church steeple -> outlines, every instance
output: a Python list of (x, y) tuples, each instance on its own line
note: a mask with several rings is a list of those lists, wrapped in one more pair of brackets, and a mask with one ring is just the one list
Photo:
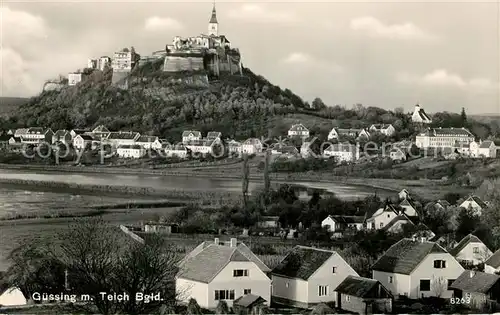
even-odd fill
[(218, 23), (216, 15), (215, 1), (214, 0), (213, 7), (211, 17), (208, 27), (208, 35), (211, 35), (218, 36)]

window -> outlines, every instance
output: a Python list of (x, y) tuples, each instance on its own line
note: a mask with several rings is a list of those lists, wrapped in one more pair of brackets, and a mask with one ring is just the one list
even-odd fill
[(318, 296), (324, 296), (328, 295), (328, 286), (324, 286), (320, 285), (318, 288)]
[(335, 267), (332, 267), (332, 273), (336, 273), (337, 267), (333, 266)]
[(430, 280), (420, 280), (420, 291), (430, 291)]
[(247, 277), (249, 275), (249, 271), (246, 269), (236, 269), (234, 270), (233, 271), (233, 277)]
[(382, 228), (384, 225), (382, 221), (380, 224), (380, 228)]
[(391, 276), (389, 276), (388, 282), (391, 283), (393, 283), (393, 277)]
[(441, 269), (446, 268), (446, 261), (444, 260), (434, 260), (434, 268)]
[(215, 290), (215, 300), (234, 300), (235, 297), (234, 290)]
[(285, 285), (287, 289), (289, 286), (289, 282), (285, 282), (287, 283)]
[(388, 214), (387, 217), (390, 218), (390, 214)]
[(350, 301), (350, 296), (346, 295), (346, 301)]
[(448, 290), (452, 290), (450, 287), (455, 280), (456, 279), (449, 279), (448, 282), (447, 288)]
[(244, 295), (251, 294), (251, 289), (244, 289)]
[(473, 252), (474, 254), (478, 254), (479, 252), (479, 247), (473, 247)]

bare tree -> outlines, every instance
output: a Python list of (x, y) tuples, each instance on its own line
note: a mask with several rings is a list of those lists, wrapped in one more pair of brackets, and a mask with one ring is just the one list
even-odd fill
[(431, 283), (432, 287), (432, 291), (436, 297), (442, 297), (442, 296), (448, 289), (448, 285), (446, 279), (445, 279), (442, 277), (437, 277), (433, 276)]
[(246, 209), (248, 202), (248, 196), (249, 176), (249, 161), (248, 156), (246, 153), (243, 160), (242, 181), (243, 204)]

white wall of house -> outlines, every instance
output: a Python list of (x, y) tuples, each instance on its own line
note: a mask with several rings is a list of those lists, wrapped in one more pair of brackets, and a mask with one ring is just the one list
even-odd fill
[[(308, 303), (317, 303), (334, 301), (337, 305), (337, 293), (334, 291), (341, 282), (349, 275), (358, 276), (357, 272), (349, 265), (345, 261), (338, 253), (334, 253), (308, 280)], [(319, 286), (327, 286), (327, 294), (323, 296), (319, 296)]]
[(377, 215), (378, 210), (372, 217), (367, 220), (367, 229), (380, 229), (384, 227), (392, 221), (397, 215), (394, 211), (384, 211), (378, 214)]
[(277, 297), (286, 299), (303, 303), (308, 303), (308, 282), (300, 279), (290, 278), (272, 275), (272, 295)]
[[(245, 289), (250, 289), (252, 294), (260, 296), (266, 300), (266, 304), (269, 305), (271, 298), (271, 280), (254, 262), (241, 262), (231, 261), (208, 285), (208, 308), (215, 308), (219, 301), (215, 301), (215, 290), (234, 290), (235, 296), (234, 294), (235, 299), (243, 295)], [(244, 269), (248, 270), (248, 277), (233, 277), (233, 271), (237, 269)], [(228, 306), (232, 306), (233, 300), (227, 300)]]
[(201, 307), (208, 308), (208, 296), (209, 298), (208, 284), (196, 281), (180, 278), (176, 278), (176, 292), (179, 296), (179, 301), (186, 303), (192, 298), (196, 300)]
[(336, 229), (336, 222), (334, 219), (329, 216), (328, 216), (321, 222), (321, 226), (327, 228), (329, 232), (334, 232)]
[(404, 213), (408, 216), (416, 216), (418, 215), (415, 208), (413, 206), (409, 205), (399, 205), (404, 209)]
[(461, 205), (460, 203), (460, 207), (467, 209), (472, 209), (475, 213), (479, 215), (482, 211), (482, 207), (475, 201), (472, 199), (466, 199)]
[(201, 139), (201, 135), (190, 134), (184, 137), (182, 137), (182, 139), (183, 143), (186, 143), (190, 141), (196, 140), (200, 140)]
[(141, 149), (129, 148), (118, 148), (117, 151), (116, 150), (118, 156), (122, 158), (140, 158), (144, 156), (146, 152), (145, 153), (145, 149), (141, 147)]
[[(464, 270), (464, 269), (452, 255), (448, 253), (432, 253), (427, 256), (416, 268), (410, 275), (410, 298), (416, 298), (432, 296), (438, 296), (439, 291), (441, 291), (441, 298), (450, 298), (453, 294), (453, 290), (447, 290), (448, 280), (456, 280)], [(431, 280), (431, 291), (420, 291), (420, 280), (424, 280), (422, 279)], [(442, 260), (446, 261), (446, 268), (434, 268), (434, 260)], [(440, 287), (445, 290), (439, 290)], [(438, 283), (442, 281), (441, 285)]]
[(476, 265), (485, 261), (493, 254), (483, 243), (473, 242), (469, 242), (467, 246), (460, 251), (455, 257), (458, 261), (469, 261)]
[(15, 288), (10, 288), (6, 290), (3, 294), (0, 295), (0, 305), (5, 306), (14, 306), (25, 305), (27, 304), (27, 300), (24, 296), (20, 289), (13, 287)]
[(73, 144), (74, 148), (78, 149), (80, 150), (84, 148), (91, 143), (92, 143), (92, 140), (85, 140), (79, 135), (77, 135), (73, 140)]
[(336, 130), (335, 129), (334, 127), (329, 133), (327, 139), (329, 140), (336, 139), (338, 138), (338, 134)]
[(372, 272), (372, 278), (377, 280), (395, 296), (399, 295), (403, 295), (410, 296), (410, 275), (401, 274), (374, 270)]
[(183, 159), (187, 157), (187, 150), (183, 150), (165, 149), (165, 153), (166, 157), (177, 157)]

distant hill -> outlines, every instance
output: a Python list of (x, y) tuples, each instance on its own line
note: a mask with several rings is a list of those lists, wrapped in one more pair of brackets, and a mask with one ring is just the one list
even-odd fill
[(29, 98), (11, 97), (0, 97), (0, 116), (3, 115), (8, 115), (13, 113), (22, 105), (26, 104), (29, 100)]

